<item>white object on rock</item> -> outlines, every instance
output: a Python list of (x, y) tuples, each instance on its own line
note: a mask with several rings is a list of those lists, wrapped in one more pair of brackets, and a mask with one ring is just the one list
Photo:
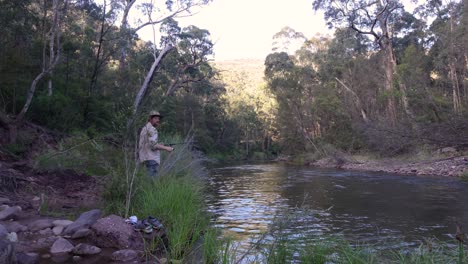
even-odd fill
[(17, 233), (13, 232), (12, 232), (8, 234), (7, 237), (8, 240), (13, 243), (17, 243), (18, 242), (18, 238)]

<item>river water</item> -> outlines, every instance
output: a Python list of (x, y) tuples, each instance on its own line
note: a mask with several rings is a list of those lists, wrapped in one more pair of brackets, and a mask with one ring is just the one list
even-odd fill
[(459, 221), (468, 229), (468, 183), (453, 178), (435, 177), (406, 176), (382, 173), (375, 173), (312, 168), (303, 166), (291, 166), (275, 163), (273, 164), (249, 164), (219, 167), (211, 170), (207, 200), (209, 209), (213, 214), (214, 225), (221, 228), (225, 235), (232, 237), (239, 242), (241, 248), (248, 248), (259, 235), (268, 231), (277, 219), (290, 218), (284, 232), (293, 237), (317, 239), (329, 236), (337, 236), (344, 237), (353, 244), (363, 244), (378, 248), (391, 248), (398, 249), (418, 246), (429, 238), (440, 242), (455, 244), (454, 236), (456, 231), (455, 221)]

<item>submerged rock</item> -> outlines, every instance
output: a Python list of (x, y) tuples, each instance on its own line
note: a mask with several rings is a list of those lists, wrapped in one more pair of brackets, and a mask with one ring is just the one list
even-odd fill
[(99, 254), (102, 250), (98, 247), (92, 245), (81, 243), (77, 245), (76, 245), (73, 250), (72, 252), (77, 255), (90, 255)]
[(116, 261), (126, 262), (137, 258), (138, 256), (137, 252), (133, 250), (129, 249), (123, 249), (125, 250), (120, 250), (113, 253), (112, 254), (112, 259)]
[(19, 252), (21, 253), (17, 253), (16, 256), (18, 264), (34, 264), (38, 263), (39, 259), (39, 254), (35, 253), (25, 253)]

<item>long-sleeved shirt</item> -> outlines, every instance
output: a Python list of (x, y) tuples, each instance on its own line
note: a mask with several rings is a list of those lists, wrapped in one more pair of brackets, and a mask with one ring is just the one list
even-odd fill
[(155, 147), (158, 143), (158, 132), (156, 128), (149, 122), (142, 128), (140, 133), (139, 142), (139, 159), (141, 163), (148, 160), (153, 160), (160, 164), (160, 150)]

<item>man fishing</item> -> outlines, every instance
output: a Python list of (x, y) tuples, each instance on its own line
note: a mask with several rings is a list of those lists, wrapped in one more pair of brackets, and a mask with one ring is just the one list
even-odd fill
[(172, 147), (163, 145), (158, 143), (158, 133), (157, 128), (160, 124), (162, 116), (158, 111), (151, 111), (149, 114), (149, 118), (147, 123), (142, 129), (140, 133), (139, 142), (139, 161), (145, 165), (149, 176), (154, 178), (157, 174), (161, 156), (160, 150), (164, 150), (170, 152), (171, 152), (175, 149)]

